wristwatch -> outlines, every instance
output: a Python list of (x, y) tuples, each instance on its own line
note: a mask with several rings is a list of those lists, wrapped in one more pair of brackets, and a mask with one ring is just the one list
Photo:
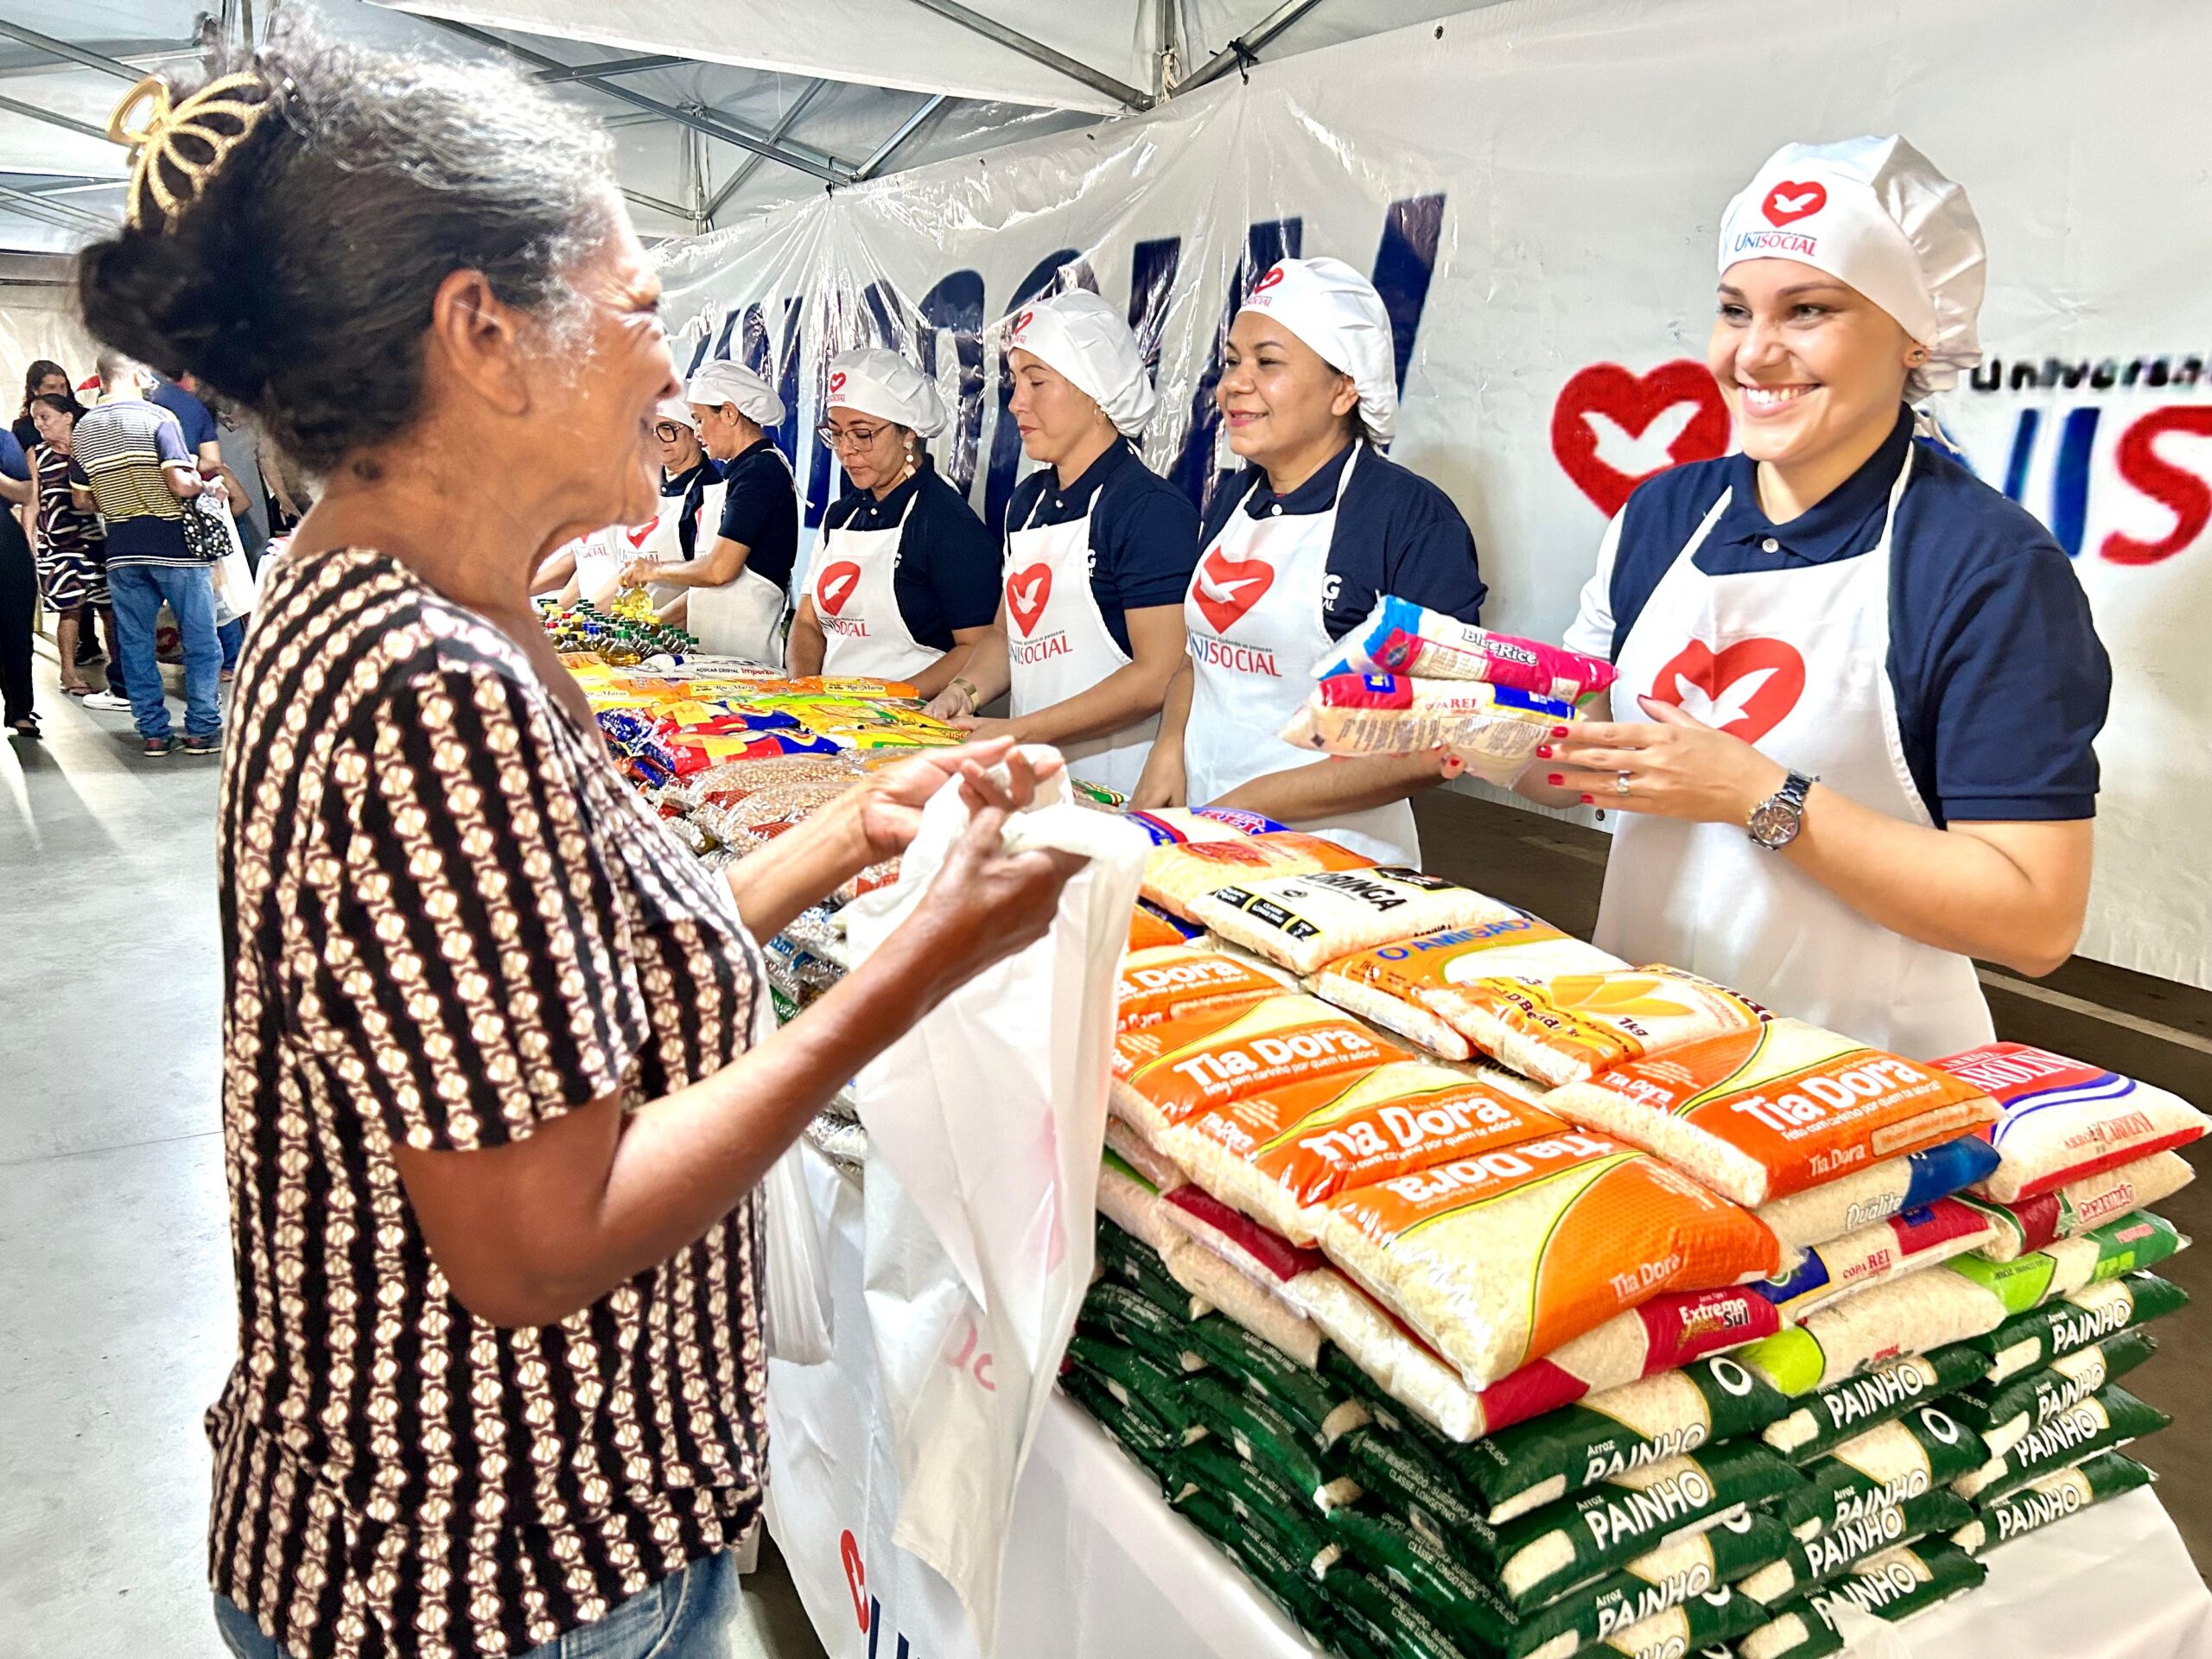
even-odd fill
[(1799, 835), (1808, 792), (1817, 779), (1791, 771), (1782, 788), (1752, 810), (1746, 823), (1749, 837), (1755, 844), (1771, 851), (1778, 851), (1791, 842)]

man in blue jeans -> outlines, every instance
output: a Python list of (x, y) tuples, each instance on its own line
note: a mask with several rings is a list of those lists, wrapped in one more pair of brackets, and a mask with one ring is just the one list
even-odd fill
[[(184, 534), (183, 512), (204, 486), (178, 421), (142, 397), (143, 367), (111, 348), (99, 356), (101, 400), (78, 421), (69, 478), (79, 508), (99, 510), (107, 527), (106, 557), (121, 656), (134, 718), (146, 755), (217, 754), (220, 747), (218, 689), (222, 655), (214, 622), (213, 594), (208, 565), (194, 554)], [(156, 620), (164, 601), (175, 613), (183, 648), (188, 703), (182, 742), (172, 732), (155, 645)]]

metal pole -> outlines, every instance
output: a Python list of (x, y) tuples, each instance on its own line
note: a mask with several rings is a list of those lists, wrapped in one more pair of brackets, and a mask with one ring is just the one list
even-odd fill
[[(758, 154), (749, 155), (707, 205), (703, 217), (711, 225), (721, 208), (755, 172), (764, 158)], [(766, 143), (780, 144), (805, 111), (826, 87), (827, 83), (818, 79), (810, 82), (769, 132)]]
[(1176, 95), (1185, 94), (1218, 78), (1246, 59), (1255, 57), (1260, 50), (1320, 3), (1320, 0), (1287, 0), (1241, 36), (1232, 39), (1227, 47), (1176, 86)]
[(626, 199), (675, 219), (688, 219), (690, 216), (690, 210), (649, 194), (626, 188), (620, 192)]
[(1135, 111), (1149, 108), (1154, 101), (1152, 96), (953, 0), (911, 0), (917, 4), (1084, 85)]
[(111, 143), (105, 130), (63, 115), (0, 94), (0, 109), (105, 143)]
[(0, 18), (0, 33), (22, 43), (134, 83), (143, 78), (145, 72), (120, 60)]
[(16, 204), (16, 210), (33, 218), (42, 218), (63, 229), (106, 232), (115, 227), (120, 219), (110, 219), (69, 204), (48, 200), (13, 186), (0, 184), (0, 199)]
[(531, 79), (547, 84), (602, 79), (683, 66), (695, 60), (665, 54), (650, 54), (597, 63), (537, 71)]
[(946, 94), (932, 95), (918, 109), (862, 163), (855, 174), (855, 182), (871, 178), (945, 100)]
[(1156, 68), (1156, 97), (1162, 99), (1171, 96), (1181, 79), (1183, 48), (1180, 0), (1159, 0), (1158, 22), (1160, 41)]

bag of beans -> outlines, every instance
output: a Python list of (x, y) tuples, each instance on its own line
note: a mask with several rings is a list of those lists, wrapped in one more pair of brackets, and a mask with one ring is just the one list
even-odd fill
[(2025, 1045), (2001, 1041), (1955, 1055), (1936, 1064), (1999, 1103), (2003, 1115), (1989, 1135), (2000, 1156), (1999, 1168), (1980, 1185), (1981, 1194), (2002, 1203), (2013, 1203), (2154, 1153), (2189, 1145), (2212, 1129), (2212, 1119), (2168, 1091)]

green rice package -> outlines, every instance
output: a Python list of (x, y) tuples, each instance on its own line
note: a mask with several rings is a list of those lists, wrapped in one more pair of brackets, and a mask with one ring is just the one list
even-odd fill
[(1261, 1465), (1238, 1458), (1218, 1440), (1210, 1437), (1177, 1451), (1168, 1461), (1163, 1485), (1171, 1503), (1179, 1508), (1198, 1498), (1226, 1503), (1249, 1524), (1264, 1527), (1301, 1569), (1317, 1579), (1327, 1574), (1343, 1552), (1318, 1510)]
[(1807, 1316), (1800, 1325), (1737, 1349), (1735, 1357), (1789, 1396), (1803, 1395), (1886, 1363), (1900, 1355), (1921, 1353), (1985, 1335), (2004, 1323), (2006, 1306), (1996, 1294), (1951, 1270), (1955, 1261), (1859, 1290)]
[(1986, 1382), (1993, 1383), (2047, 1366), (2058, 1357), (2091, 1345), (2116, 1332), (2148, 1323), (2187, 1306), (2190, 1298), (2179, 1287), (2153, 1273), (2136, 1272), (2076, 1291), (2006, 1321), (1973, 1342), (1993, 1361)]
[(1974, 1556), (2125, 1492), (2152, 1484), (2157, 1478), (2146, 1466), (2117, 1452), (2105, 1452), (2076, 1465), (2043, 1476), (2005, 1497), (1981, 1506), (1967, 1522), (1951, 1535), (1951, 1541)]
[(2162, 1262), (2185, 1247), (2187, 1242), (2169, 1222), (2147, 1211), (2138, 1211), (2003, 1262), (1971, 1255), (1953, 1259), (1947, 1267), (1999, 1296), (2011, 1316), (2025, 1312), (2050, 1300)]
[(1136, 1350), (1164, 1370), (1183, 1370), (1188, 1321), (1181, 1319), (1125, 1284), (1109, 1281), (1094, 1284), (1087, 1293), (1077, 1313), (1077, 1327), (1101, 1333)]
[(1379, 1576), (1346, 1570), (1332, 1574), (1329, 1591), (1339, 1618), (1348, 1619), (1375, 1651), (1391, 1659), (1465, 1659), (1464, 1649), (1414, 1601)]
[(1501, 1535), (1478, 1514), (1455, 1476), (1417, 1440), (1370, 1425), (1346, 1434), (1332, 1452), (1332, 1463), (1384, 1509), (1397, 1515), (1432, 1541), (1470, 1560), (1489, 1563), (1496, 1559)]
[(1202, 1374), (1185, 1383), (1185, 1394), (1201, 1427), (1234, 1448), (1238, 1457), (1257, 1465), (1325, 1512), (1360, 1495), (1358, 1485), (1326, 1470), (1305, 1432), (1270, 1405), (1223, 1378)]
[(1180, 1512), (1225, 1552), (1255, 1586), (1303, 1628), (1315, 1628), (1329, 1616), (1329, 1601), (1320, 1587), (1294, 1558), (1284, 1551), (1270, 1532), (1249, 1526), (1230, 1503), (1198, 1494), (1177, 1505)]
[(1770, 1446), (1801, 1463), (1826, 1453), (1849, 1439), (1900, 1417), (1916, 1406), (1951, 1394), (1985, 1376), (1990, 1367), (1990, 1357), (1970, 1345), (1961, 1344), (1939, 1348), (1929, 1354), (1902, 1356), (1872, 1370), (1829, 1385), (1801, 1398), (1790, 1410), (1765, 1427), (1761, 1436)]
[(1457, 1641), (1470, 1641), (1487, 1649), (1509, 1649), (1519, 1626), (1518, 1616), (1490, 1584), (1449, 1551), (1395, 1516), (1363, 1504), (1336, 1510), (1328, 1517), (1328, 1526), (1366, 1573), (1383, 1578), (1424, 1606)]
[(1680, 1656), (1703, 1650), (1745, 1634), (1768, 1621), (1768, 1611), (1763, 1605), (1726, 1586), (1689, 1599), (1604, 1638), (1599, 1647), (1635, 1659), (1679, 1659)]
[(1988, 1459), (1980, 1436), (1937, 1405), (1929, 1404), (1857, 1437), (1804, 1467), (1806, 1484), (1773, 1509), (1802, 1540), (1948, 1485), (1980, 1468)]
[(1334, 1382), (1290, 1357), (1275, 1346), (1225, 1318), (1212, 1316), (1193, 1322), (1189, 1327), (1185, 1368), (1196, 1362), (1216, 1369), (1303, 1427), (1319, 1449), (1326, 1450), (1345, 1433), (1370, 1421), (1367, 1408)]
[(1753, 1441), (1738, 1441), (1618, 1473), (1576, 1497), (1567, 1497), (1498, 1529), (1497, 1580), (1512, 1603), (1524, 1612), (1675, 1537), (1712, 1525), (1745, 1506), (1787, 1498), (1802, 1490), (1805, 1478), (1770, 1451)]
[(1170, 1371), (1134, 1347), (1079, 1331), (1069, 1340), (1067, 1359), (1107, 1389), (1122, 1406), (1151, 1417), (1179, 1440), (1192, 1428), (1195, 1418), (1183, 1395), (1181, 1373)]
[(2029, 1432), (2002, 1456), (1992, 1459), (1954, 1483), (1960, 1495), (1985, 1504), (2009, 1496), (2045, 1475), (2170, 1426), (2171, 1417), (2114, 1383)]
[(1494, 1526), (1615, 1475), (1763, 1428), (1789, 1408), (1782, 1394), (1730, 1356), (1721, 1355), (1609, 1389), (1453, 1450), (1452, 1466)]
[(1980, 1586), (1987, 1570), (1953, 1544), (1927, 1541), (1885, 1552), (1862, 1563), (1848, 1574), (1774, 1611), (1770, 1621), (1742, 1637), (1736, 1648), (1737, 1659), (1819, 1659), (1841, 1652), (1847, 1643), (1836, 1624), (1837, 1611), (1848, 1605), (1889, 1622), (1897, 1622)]
[(1516, 1631), (1502, 1644), (1506, 1659), (1567, 1659), (1591, 1643), (1618, 1640), (1662, 1612), (1718, 1591), (1775, 1561), (1794, 1541), (1779, 1521), (1754, 1510), (1745, 1510), (1692, 1536), (1678, 1539), (1625, 1563), (1618, 1571), (1566, 1593), (1521, 1618)]
[(1155, 1420), (1125, 1407), (1096, 1382), (1078, 1371), (1063, 1375), (1060, 1386), (1097, 1424), (1116, 1446), (1165, 1490), (1170, 1459), (1179, 1444), (1176, 1437), (1161, 1428)]
[(1972, 1506), (1948, 1489), (1939, 1489), (1862, 1513), (1854, 1519), (1802, 1540), (1793, 1539), (1782, 1557), (1744, 1579), (1739, 1588), (1764, 1604), (1783, 1603), (1847, 1571), (1865, 1559), (1928, 1535), (1950, 1533), (1972, 1520)]
[(2049, 1366), (1997, 1383), (1967, 1389), (1948, 1402), (1948, 1409), (1980, 1433), (1992, 1456), (2005, 1454), (2029, 1431), (2047, 1422), (2136, 1368), (2156, 1351), (2156, 1341), (2147, 1331), (2130, 1329), (2056, 1359)]

